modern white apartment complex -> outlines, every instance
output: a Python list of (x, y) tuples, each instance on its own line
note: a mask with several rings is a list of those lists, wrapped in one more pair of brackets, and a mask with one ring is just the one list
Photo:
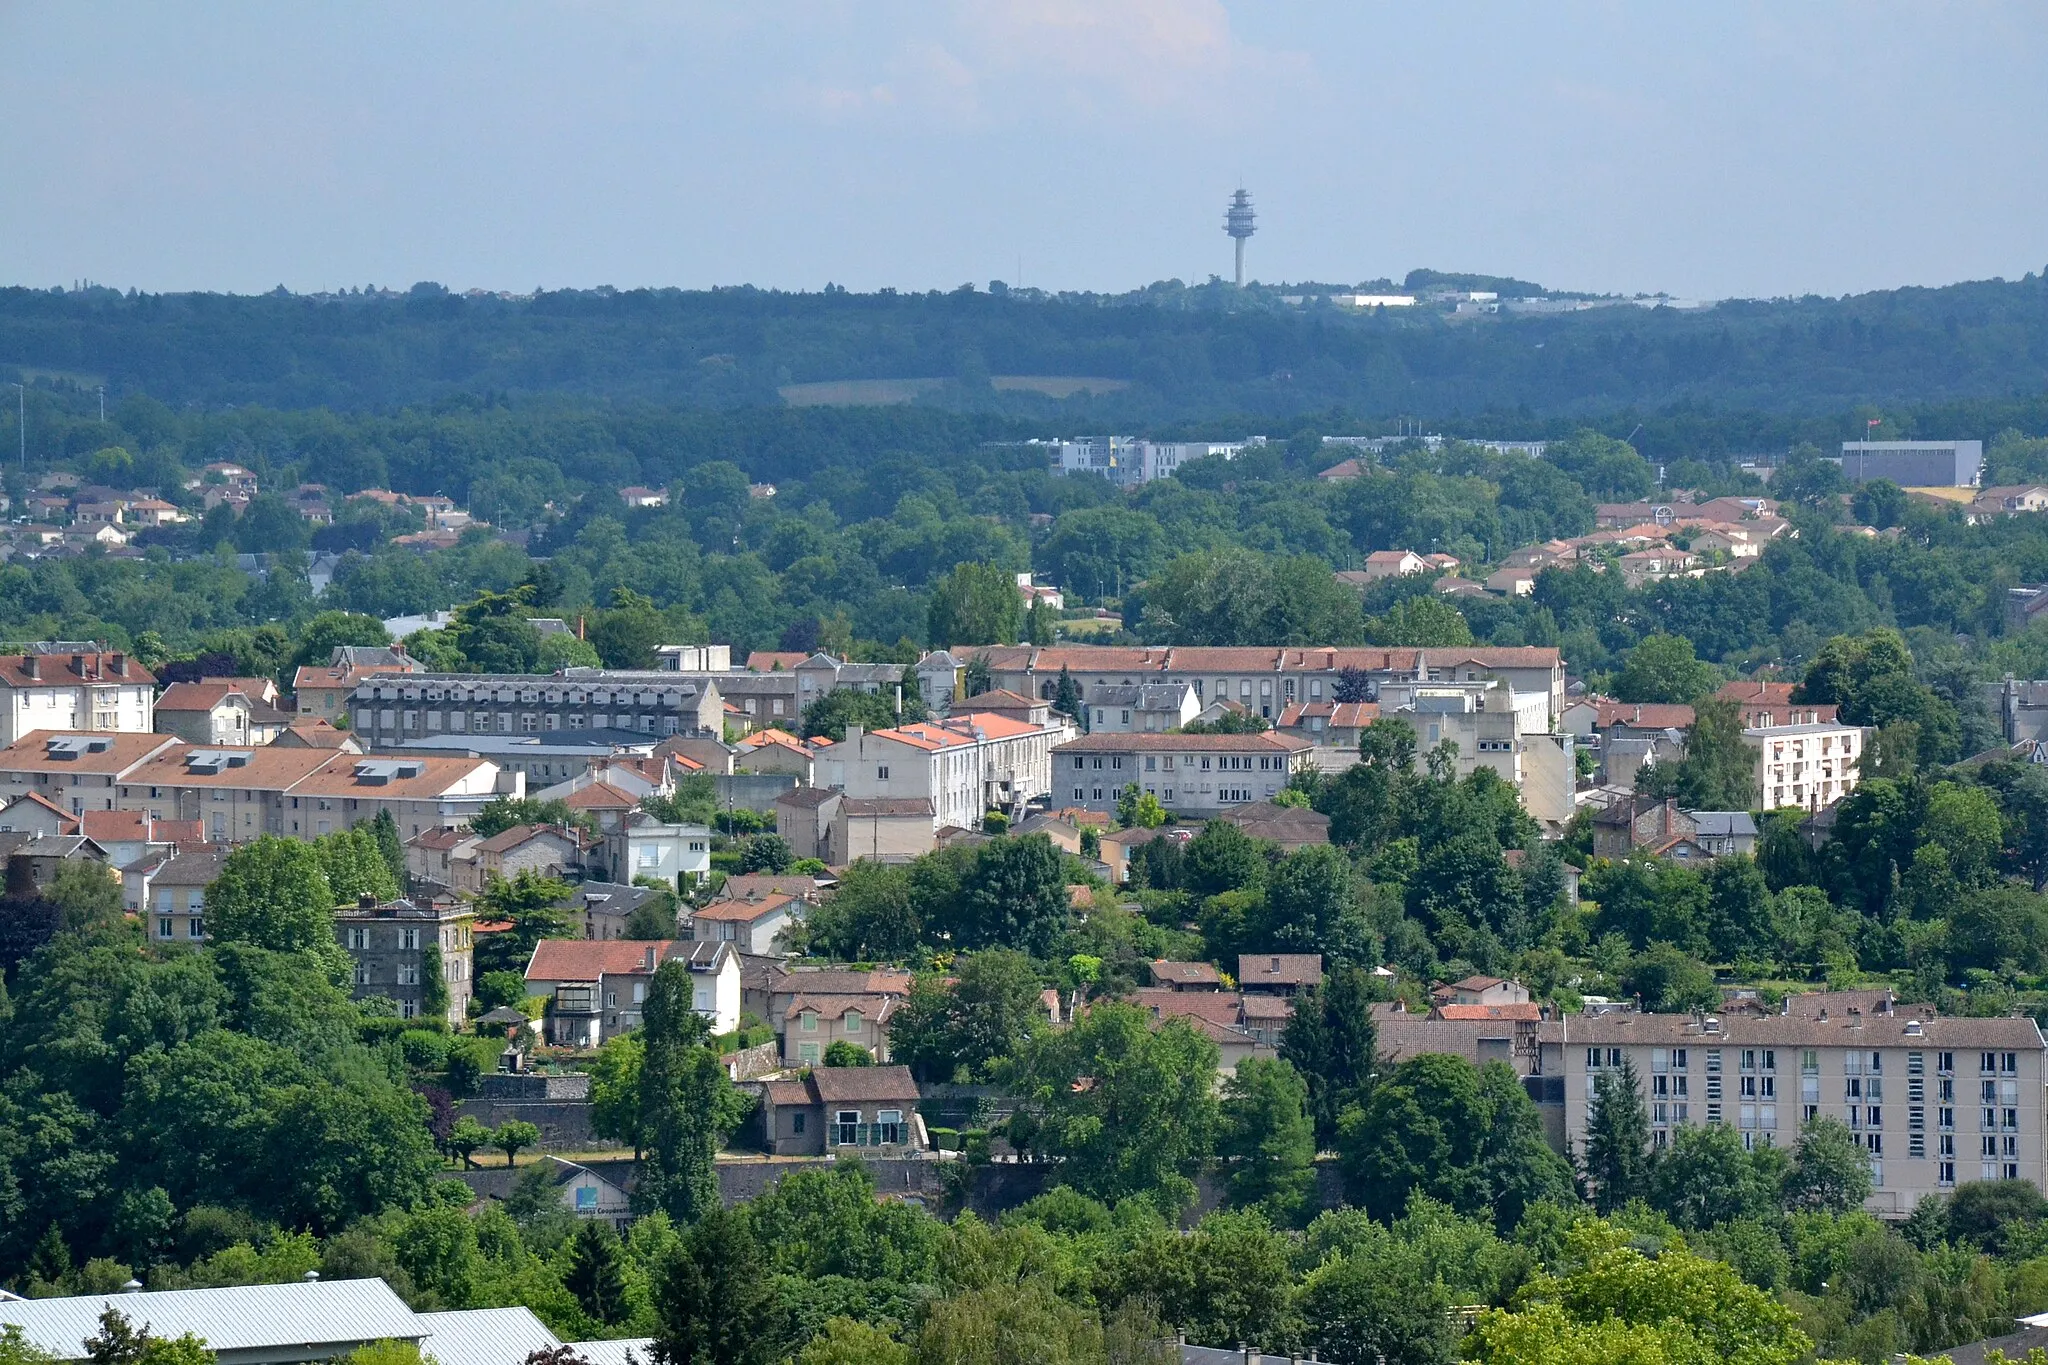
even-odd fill
[(1447, 684), (1393, 683), (1381, 687), (1381, 715), (1398, 715), (1416, 729), (1419, 757), (1447, 740), (1457, 746), (1456, 773), (1461, 779), (1481, 767), (1490, 768), (1516, 790), (1526, 811), (1538, 821), (1560, 825), (1573, 818), (1576, 781), (1575, 746), (1572, 735), (1552, 731), (1545, 695), (1514, 692), (1490, 682)]
[(1052, 748), (1072, 734), (1065, 723), (1037, 726), (1002, 714), (974, 712), (954, 715), (943, 721), (918, 723), (872, 731), (849, 725), (841, 742), (820, 750), (815, 761), (816, 783), (855, 799), (923, 799), (931, 802), (933, 826), (977, 829), (989, 809), (1013, 812), (1050, 790)]
[(99, 651), (94, 645), (35, 644), (22, 653), (0, 655), (0, 745), (11, 744), (32, 731), (47, 730), (146, 733), (154, 729), (156, 678), (126, 653)]
[(2044, 1039), (2032, 1018), (1937, 1018), (1883, 998), (1863, 1006), (1761, 1016), (1734, 1012), (1722, 1018), (1620, 1011), (1547, 1021), (1539, 1027), (1539, 1073), (1563, 1079), (1563, 1139), (1582, 1152), (1599, 1077), (1632, 1063), (1648, 1113), (1653, 1145), (1662, 1146), (1685, 1124), (1721, 1124), (1739, 1131), (1745, 1146), (1796, 1144), (1802, 1124), (1824, 1115), (1846, 1123), (1867, 1151), (1875, 1187), (1867, 1207), (1879, 1215), (1904, 1216), (1924, 1194), (1944, 1194), (1969, 1181), (2020, 1178), (2044, 1186)]
[(1295, 773), (1309, 767), (1312, 745), (1305, 739), (1269, 732), (1254, 735), (1112, 733), (1084, 735), (1053, 750), (1052, 804), (1112, 813), (1124, 788), (1133, 785), (1154, 796), (1172, 813), (1206, 815), (1275, 796)]
[(1249, 444), (1263, 444), (1263, 437), (1249, 442), (1158, 442), (1136, 437), (1106, 436), (1044, 443), (1053, 447), (1051, 464), (1062, 476), (1080, 473), (1099, 475), (1128, 488), (1172, 475), (1185, 462), (1217, 455), (1232, 460)]
[(915, 670), (928, 701), (951, 693), (955, 672), (976, 658), (988, 663), (992, 686), (1043, 700), (1055, 697), (1063, 670), (1090, 697), (1094, 688), (1164, 682), (1189, 684), (1202, 704), (1231, 699), (1268, 720), (1277, 718), (1289, 703), (1335, 700), (1338, 683), (1347, 676), (1366, 685), (1368, 696), (1343, 700), (1380, 700), (1379, 690), (1390, 682), (1436, 683), (1493, 680), (1513, 693), (1545, 695), (1551, 729), (1560, 723), (1564, 707), (1564, 668), (1559, 651), (1552, 647), (1309, 647), (1109, 646), (1067, 645), (958, 646), (926, 656)]
[(1753, 776), (1754, 808), (1766, 810), (1789, 807), (1818, 811), (1854, 790), (1859, 778), (1860, 762), (1867, 743), (1866, 731), (1858, 727), (1829, 722), (1748, 728), (1741, 737), (1756, 752)]

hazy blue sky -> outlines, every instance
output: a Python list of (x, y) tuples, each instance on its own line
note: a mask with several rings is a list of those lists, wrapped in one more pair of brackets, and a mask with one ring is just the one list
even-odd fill
[(1255, 278), (1355, 281), (1423, 266), (1517, 274), (1555, 287), (1708, 296), (1839, 292), (2039, 271), (2048, 255), (2048, 3), (1401, 3), (1181, 0), (754, 0), (712, 5), (641, 2), (90, 3), (0, 3), (0, 282), (251, 290), (439, 280), (455, 289), (611, 284), (945, 287), (1003, 279), (1098, 290), (1230, 270), (1220, 211), (1241, 176), (1262, 214), (1247, 260)]

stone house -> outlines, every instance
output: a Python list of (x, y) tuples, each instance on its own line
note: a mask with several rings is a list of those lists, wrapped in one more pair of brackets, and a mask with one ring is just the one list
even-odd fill
[(765, 1144), (772, 1155), (823, 1155), (843, 1153), (879, 1157), (902, 1156), (926, 1149), (929, 1140), (917, 1108), (921, 1094), (907, 1067), (886, 1065), (848, 1068), (816, 1067), (798, 1080), (770, 1081), (764, 1087), (762, 1110)]

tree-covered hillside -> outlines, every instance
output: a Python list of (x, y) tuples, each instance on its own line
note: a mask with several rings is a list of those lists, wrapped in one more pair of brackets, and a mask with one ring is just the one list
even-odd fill
[[(433, 284), (393, 293), (323, 297), (0, 290), (0, 364), (183, 403), (386, 408), (458, 392), (568, 393), (709, 406), (778, 405), (781, 385), (849, 379), (943, 379), (920, 402), (1151, 424), (1239, 413), (1265, 417), (1340, 407), (1360, 416), (1509, 414), (1519, 423), (1617, 409), (1689, 406), (1781, 412), (2037, 392), (2048, 369), (2048, 285), (2035, 274), (2021, 280), (1890, 291), (1848, 298), (1726, 303), (1698, 312), (1616, 306), (1557, 316), (1452, 316), (1429, 309), (1352, 316), (1323, 302), (1289, 307), (1276, 291), (1159, 285), (1121, 297), (961, 290), (926, 294), (781, 293), (751, 289), (551, 292), (524, 299), (453, 295)], [(1088, 376), (1127, 381), (1122, 391), (1061, 401), (991, 387), (999, 375)]]

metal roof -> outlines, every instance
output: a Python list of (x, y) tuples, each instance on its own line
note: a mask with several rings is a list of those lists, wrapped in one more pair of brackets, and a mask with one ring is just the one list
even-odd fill
[(591, 1365), (650, 1365), (653, 1359), (654, 1338), (633, 1338), (569, 1343), (570, 1349)]
[(422, 1346), (422, 1354), (430, 1354), (441, 1365), (520, 1365), (533, 1351), (559, 1347), (559, 1339), (526, 1307), (515, 1307), (421, 1313), (416, 1316), (432, 1335)]
[(420, 1341), (429, 1329), (382, 1279), (373, 1278), (66, 1297), (0, 1303), (0, 1326), (17, 1325), (27, 1342), (64, 1360), (82, 1360), (85, 1339), (96, 1334), (101, 1313), (111, 1307), (157, 1336), (197, 1335), (223, 1360), (283, 1361), (325, 1358), (360, 1343), (386, 1339)]

